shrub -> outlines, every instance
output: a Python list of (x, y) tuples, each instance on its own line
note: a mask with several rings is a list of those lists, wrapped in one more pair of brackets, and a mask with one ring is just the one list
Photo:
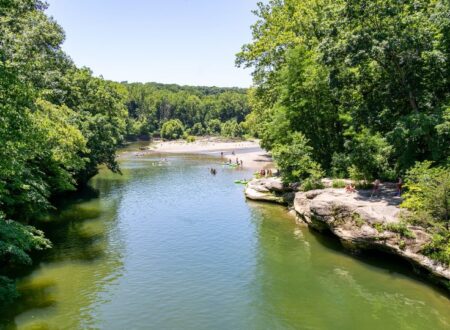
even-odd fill
[(378, 231), (376, 232), (382, 233), (385, 229), (383, 225), (384, 224), (378, 223), (376, 223), (372, 226)]
[(211, 134), (220, 134), (221, 132), (221, 124), (220, 120), (216, 119), (212, 119), (208, 121), (207, 126), (208, 132)]
[(366, 222), (361, 216), (361, 215), (357, 213), (353, 213), (352, 216), (352, 218), (354, 222), (358, 227), (362, 227)]
[(162, 138), (171, 140), (172, 139), (177, 139), (183, 136), (184, 131), (184, 127), (182, 123), (179, 119), (173, 119), (166, 122), (162, 125), (161, 132), (161, 136)]
[(284, 183), (300, 182), (304, 180), (309, 179), (308, 181), (304, 182), (305, 189), (320, 185), (320, 179), (324, 174), (319, 164), (313, 161), (311, 157), (312, 148), (308, 145), (308, 141), (304, 135), (300, 133), (293, 133), (291, 137), (291, 142), (287, 144), (279, 144), (275, 145), (272, 151), (275, 160), (281, 172)]
[(415, 238), (415, 237), (414, 233), (410, 230), (408, 228), (406, 224), (402, 222), (398, 223), (389, 223), (384, 225), (384, 227), (386, 230), (400, 234), (400, 236), (407, 238)]
[(373, 225), (375, 229), (379, 232), (388, 231), (392, 232), (397, 233), (402, 237), (409, 238), (415, 238), (415, 237), (414, 233), (410, 230), (408, 228), (406, 223), (402, 222), (398, 223), (387, 223), (383, 224), (377, 223)]
[(450, 235), (448, 232), (441, 234), (436, 234), (432, 237), (432, 241), (426, 245), (424, 247), (421, 252), (426, 255), (435, 260), (437, 260), (447, 265), (450, 265)]
[(309, 178), (303, 181), (300, 188), (301, 191), (308, 191), (318, 189), (323, 189), (324, 187), (324, 186), (320, 180), (316, 180)]
[(364, 129), (355, 135), (351, 141), (347, 142), (346, 147), (350, 150), (349, 158), (352, 165), (349, 169), (350, 176), (356, 176), (360, 179), (364, 179), (369, 180), (375, 178), (392, 179), (393, 173), (390, 166), (389, 161), (393, 148), (379, 133), (373, 133), (368, 129)]
[(221, 135), (227, 137), (234, 138), (243, 136), (245, 132), (242, 124), (238, 124), (236, 120), (230, 120), (223, 123), (222, 122), (221, 129)]
[(337, 153), (335, 152), (332, 157), (331, 166), (331, 173), (333, 177), (338, 178), (344, 178), (348, 176), (348, 169), (350, 166), (350, 161), (349, 156), (343, 153)]
[(191, 135), (189, 135), (184, 139), (189, 143), (191, 143), (196, 141), (196, 137)]
[(204, 135), (205, 131), (202, 124), (200, 123), (195, 123), (192, 127), (190, 131), (191, 134), (196, 136), (200, 136)]
[(346, 185), (345, 181), (343, 180), (333, 180), (332, 185), (333, 188), (344, 188)]
[(450, 230), (450, 168), (438, 167), (431, 167), (432, 163), (428, 161), (420, 163), (416, 163), (416, 165), (408, 171), (405, 180), (405, 187), (407, 191), (404, 195), (404, 200), (401, 206), (411, 210), (410, 218), (417, 221), (417, 218), (423, 218), (422, 223), (445, 230)]
[[(29, 254), (31, 251), (44, 249), (52, 247), (50, 241), (45, 238), (43, 232), (40, 231), (30, 226), (26, 226), (14, 221), (9, 220), (5, 220), (4, 216), (0, 211), (0, 262), (3, 266), (0, 270), (3, 273), (6, 269), (6, 265), (14, 266), (21, 265), (30, 265), (32, 262), (31, 258)], [(17, 295), (14, 282), (6, 277), (0, 275), (0, 305), (3, 303), (8, 303), (15, 299)]]
[(361, 172), (357, 166), (353, 165), (352, 165), (347, 169), (350, 179), (356, 182), (363, 181), (365, 180), (365, 176), (363, 172)]
[(367, 181), (363, 180), (362, 181), (358, 181), (355, 186), (356, 186), (356, 189), (365, 190), (371, 189), (373, 186), (371, 185), (373, 184)]

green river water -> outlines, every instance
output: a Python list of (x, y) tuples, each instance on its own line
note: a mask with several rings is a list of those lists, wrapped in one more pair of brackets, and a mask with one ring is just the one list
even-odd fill
[[(251, 171), (222, 168), (216, 155), (156, 155), (136, 158), (131, 153), (121, 158), (122, 177), (103, 170), (92, 180), (91, 185), (98, 193), (87, 193), (61, 207), (61, 211), (40, 225), (45, 229), (56, 247), (44, 254), (32, 272), (20, 279), (19, 285), (22, 296), (19, 302), (8, 311), (1, 311), (0, 328), (15, 329), (323, 329), (450, 329), (450, 300), (446, 294), (417, 278), (403, 262), (381, 255), (353, 256), (344, 251), (335, 239), (314, 232), (300, 225), (280, 206), (247, 202), (243, 195), (243, 186), (235, 184), (233, 180), (251, 177)], [(208, 169), (212, 165), (218, 169), (217, 176), (210, 176)], [(167, 157), (168, 163), (159, 163), (160, 157)]]

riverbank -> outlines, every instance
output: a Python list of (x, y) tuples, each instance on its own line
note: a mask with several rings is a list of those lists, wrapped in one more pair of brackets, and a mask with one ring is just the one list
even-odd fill
[(284, 187), (279, 178), (271, 178), (267, 179), (253, 179), (246, 187), (245, 194), (248, 199), (259, 201), (272, 202), (291, 205), (299, 220), (314, 229), (320, 231), (329, 231), (340, 239), (343, 246), (353, 251), (364, 250), (380, 250), (400, 257), (411, 263), (416, 271), (423, 272), (434, 281), (450, 290), (450, 268), (446, 265), (431, 259), (421, 253), (424, 246), (431, 241), (431, 236), (422, 227), (403, 224), (401, 220), (400, 197), (396, 196), (395, 190), (388, 186), (383, 187), (379, 195), (372, 198), (371, 191), (363, 190), (353, 193), (347, 193), (344, 189), (328, 188), (303, 192), (292, 191)]
[(260, 147), (258, 140), (238, 141), (215, 137), (202, 137), (193, 142), (187, 142), (183, 140), (168, 141), (156, 140), (151, 143), (135, 155), (140, 156), (157, 153), (166, 154), (208, 154), (215, 155), (219, 157), (223, 156), (225, 160), (231, 159), (233, 163), (238, 159), (242, 160), (244, 168), (255, 170), (264, 169), (273, 169), (274, 167), (271, 156), (265, 150)]

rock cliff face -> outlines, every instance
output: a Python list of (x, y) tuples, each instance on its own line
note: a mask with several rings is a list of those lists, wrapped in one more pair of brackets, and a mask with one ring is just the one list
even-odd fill
[(283, 186), (278, 177), (251, 181), (246, 188), (245, 193), (248, 199), (275, 202), (285, 204), (289, 201), (289, 194), (294, 195), (293, 206), (299, 218), (313, 228), (320, 231), (330, 231), (339, 238), (345, 247), (356, 250), (373, 249), (380, 250), (397, 255), (411, 262), (416, 269), (424, 270), (436, 280), (450, 289), (450, 268), (421, 254), (422, 247), (431, 240), (430, 236), (423, 228), (414, 226), (407, 226), (400, 221), (401, 210), (398, 206), (401, 201), (399, 197), (395, 197), (393, 192), (389, 190), (383, 190), (379, 197), (371, 198), (369, 190), (355, 193), (348, 193), (343, 189), (329, 188), (304, 192), (291, 192)]

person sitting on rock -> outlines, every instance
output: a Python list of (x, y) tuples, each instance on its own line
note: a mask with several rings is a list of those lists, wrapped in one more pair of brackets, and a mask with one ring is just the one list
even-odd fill
[(348, 193), (352, 193), (356, 192), (356, 190), (352, 183), (350, 183), (345, 186), (345, 191)]

